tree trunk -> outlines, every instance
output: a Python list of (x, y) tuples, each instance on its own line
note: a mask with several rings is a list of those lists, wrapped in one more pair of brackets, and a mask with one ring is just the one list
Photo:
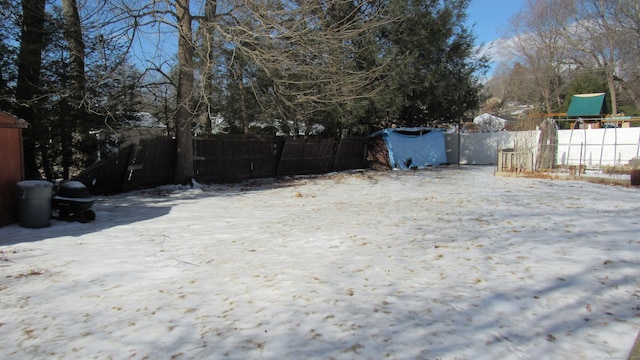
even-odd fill
[(212, 131), (213, 101), (213, 96), (215, 80), (215, 74), (213, 70), (215, 62), (214, 41), (215, 18), (217, 11), (217, 0), (207, 0), (205, 7), (205, 11), (204, 24), (201, 24), (204, 30), (204, 35), (206, 51), (206, 56), (207, 62), (204, 68), (203, 75), (207, 109), (205, 125), (205, 131), (207, 135), (211, 135)]
[(86, 82), (84, 69), (85, 63), (85, 45), (83, 39), (81, 24), (76, 0), (62, 0), (64, 20), (64, 35), (69, 48), (70, 64), (69, 75), (70, 81), (69, 94), (68, 99), (62, 101), (70, 105), (68, 114), (61, 114), (61, 139), (63, 174), (63, 179), (68, 179), (70, 175), (70, 168), (73, 164), (73, 138), (72, 134), (76, 131), (84, 113), (82, 104), (85, 92), (85, 86)]
[[(617, 104), (617, 91), (615, 81), (615, 75), (617, 63), (619, 59), (615, 54), (621, 50), (617, 47), (615, 39), (616, 35), (615, 25), (610, 24), (607, 14), (607, 6), (605, 0), (600, 0), (597, 6), (600, 25), (604, 31), (603, 35), (606, 41), (606, 46), (595, 56), (601, 56), (603, 67), (606, 72), (607, 84), (610, 92), (611, 114), (615, 115), (618, 113)], [(591, 41), (596, 41), (596, 39), (592, 39)]]
[(62, 177), (65, 180), (69, 178), (73, 159), (73, 153), (72, 146), (73, 138), (72, 134), (74, 130), (71, 124), (73, 123), (75, 110), (69, 103), (66, 98), (61, 101), (58, 130), (60, 135), (60, 144), (62, 155), (62, 166), (63, 170)]
[[(551, 92), (549, 88), (545, 85), (540, 85), (540, 89), (542, 96), (544, 100), (545, 108), (546, 113), (548, 114), (553, 112), (553, 108), (551, 98)], [(544, 79), (539, 82), (539, 84), (543, 82), (543, 81), (547, 79)]]
[(556, 159), (557, 131), (555, 121), (552, 119), (546, 119), (541, 125), (541, 132), (538, 145), (538, 154), (536, 163), (536, 167), (538, 170), (545, 169), (555, 169)]
[[(82, 101), (84, 93), (85, 77), (84, 67), (85, 65), (85, 45), (83, 39), (81, 24), (76, 0), (62, 0), (64, 19), (64, 35), (68, 45), (71, 66), (69, 70), (71, 83), (71, 97), (76, 101)], [(79, 104), (71, 104), (79, 108)]]
[(310, 118), (306, 117), (304, 121), (305, 127), (304, 134), (305, 138), (308, 138), (310, 136), (311, 124)]
[(238, 71), (239, 75), (239, 79), (238, 79), (240, 95), (240, 100), (241, 112), (243, 127), (243, 134), (248, 136), (249, 132), (249, 118), (247, 106), (246, 91), (244, 85), (244, 76), (243, 67), (241, 63)]
[(610, 101), (611, 105), (611, 109), (610, 113), (614, 115), (614, 116), (617, 115), (618, 111), (617, 106), (617, 91), (614, 77), (613, 70), (607, 69), (607, 82), (609, 89), (611, 98)]
[(193, 64), (194, 47), (192, 29), (192, 17), (189, 10), (189, 0), (176, 0), (176, 9), (179, 33), (178, 42), (178, 68), (177, 99), (177, 111), (175, 116), (176, 132), (176, 166), (174, 176), (174, 183), (186, 184), (191, 181), (194, 175), (193, 156), (193, 147), (191, 131), (191, 125), (192, 115), (190, 108), (191, 91), (195, 88), (194, 83), (195, 78)]
[[(23, 22), (20, 47), (17, 64), (18, 68), (18, 74), (16, 87), (17, 115), (30, 123), (31, 127), (24, 130), (24, 154), (25, 176), (29, 178), (41, 178), (37, 162), (37, 154), (38, 146), (44, 147), (46, 143), (44, 137), (42, 119), (38, 114), (37, 99), (40, 92), (40, 78), (42, 63), (42, 52), (44, 44), (45, 0), (22, 0)], [(46, 150), (40, 149), (44, 151), (43, 155), (47, 155)]]

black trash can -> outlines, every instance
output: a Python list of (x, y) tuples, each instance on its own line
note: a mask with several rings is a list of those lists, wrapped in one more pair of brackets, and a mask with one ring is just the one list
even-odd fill
[(640, 186), (640, 157), (634, 157), (629, 161), (629, 165), (630, 165), (632, 169), (630, 175), (630, 185), (635, 186)]
[(635, 169), (631, 171), (630, 176), (630, 185), (635, 186), (640, 186), (640, 169)]
[(43, 180), (25, 180), (17, 183), (18, 209), (18, 221), (20, 226), (28, 228), (40, 228), (50, 226), (52, 190), (53, 186), (51, 182)]

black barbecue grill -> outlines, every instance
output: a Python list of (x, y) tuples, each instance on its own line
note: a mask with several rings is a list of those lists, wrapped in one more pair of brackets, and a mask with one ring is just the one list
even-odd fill
[(96, 214), (91, 208), (95, 201), (90, 192), (84, 184), (78, 181), (69, 181), (60, 185), (52, 199), (52, 209), (59, 219), (72, 221), (75, 220), (85, 223), (95, 220)]

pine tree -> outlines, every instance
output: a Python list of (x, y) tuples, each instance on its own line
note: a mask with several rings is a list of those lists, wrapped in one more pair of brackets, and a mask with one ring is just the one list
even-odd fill
[(487, 69), (487, 59), (478, 57), (474, 45), (474, 37), (464, 25), (469, 0), (452, 1), (414, 0), (391, 0), (389, 8), (394, 19), (398, 19), (387, 26), (384, 32), (380, 34), (381, 40), (385, 45), (383, 54), (393, 65), (388, 78), (387, 90), (376, 102), (378, 113), (389, 114), (395, 124), (407, 126), (432, 126), (452, 122), (457, 122), (472, 110), (477, 109), (480, 103), (480, 84), (478, 78)]

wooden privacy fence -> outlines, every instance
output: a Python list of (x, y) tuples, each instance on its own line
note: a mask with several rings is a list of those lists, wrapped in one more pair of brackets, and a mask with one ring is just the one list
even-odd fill
[[(365, 139), (346, 139), (338, 141), (331, 139), (300, 139), (275, 137), (271, 138), (246, 138), (222, 137), (218, 138), (194, 139), (194, 164), (195, 180), (205, 183), (230, 182), (256, 178), (264, 178), (288, 175), (318, 174), (334, 171), (365, 168)], [(121, 151), (118, 155), (95, 164), (77, 176), (72, 180), (81, 181), (94, 194), (114, 193), (157, 186), (171, 183), (175, 166), (175, 141), (161, 139), (143, 141), (137, 146), (133, 145)]]
[(332, 171), (341, 171), (355, 169), (360, 169), (365, 167), (366, 157), (366, 149), (365, 140), (360, 138), (351, 138), (347, 139), (343, 139), (338, 142), (333, 160)]
[(278, 175), (289, 175), (314, 174), (330, 172), (332, 168), (335, 141), (332, 139), (288, 139), (285, 144), (278, 166)]
[(364, 167), (365, 147), (364, 139), (357, 138), (345, 139), (336, 142), (334, 139), (305, 139), (276, 137), (270, 138), (198, 138), (194, 140), (194, 155), (196, 180), (204, 182), (222, 182), (290, 175), (318, 174)]
[(169, 183), (172, 179), (175, 165), (175, 141), (164, 140), (142, 140), (137, 146), (132, 145), (122, 150), (118, 155), (95, 164), (84, 171), (73, 179), (81, 182), (94, 194), (115, 193), (148, 187), (156, 186)]
[(236, 138), (215, 138), (211, 139), (194, 139), (194, 168), (196, 180), (207, 183), (238, 181), (253, 178), (260, 178), (273, 177), (277, 175), (278, 160), (285, 142), (284, 138), (256, 138), (252, 139)]

